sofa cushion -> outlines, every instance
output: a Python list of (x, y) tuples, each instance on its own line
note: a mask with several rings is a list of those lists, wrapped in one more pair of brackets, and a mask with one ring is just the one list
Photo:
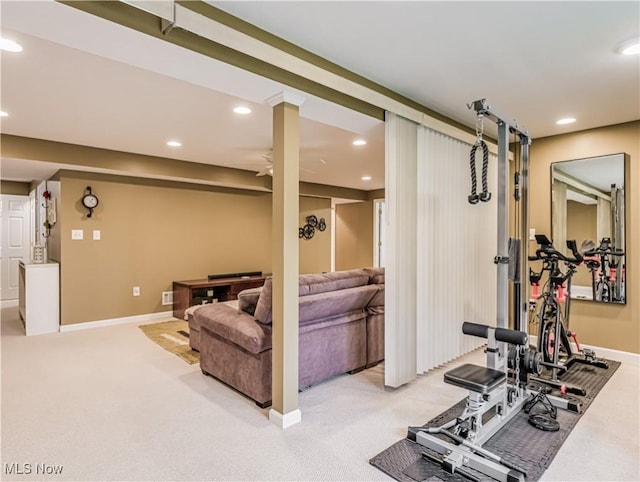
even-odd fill
[(364, 268), (363, 271), (368, 275), (369, 279), (369, 284), (384, 284), (385, 280), (384, 275), (385, 274), (384, 267), (373, 267), (371, 268)]
[(235, 309), (227, 305), (217, 303), (204, 306), (196, 311), (194, 315), (200, 326), (201, 333), (206, 330), (222, 338), (230, 341), (250, 352), (256, 354), (260, 353), (271, 348), (271, 327), (257, 323), (251, 315), (243, 312), (239, 312)]
[(237, 296), (238, 300), (238, 312), (242, 311), (249, 314), (253, 316), (255, 312), (256, 307), (260, 294), (262, 290), (262, 286), (257, 288), (252, 288), (241, 291)]
[[(368, 285), (369, 276), (361, 270), (349, 270), (336, 272), (320, 274), (308, 274), (299, 276), (299, 297), (345, 289), (360, 286)], [(257, 320), (264, 324), (269, 324), (272, 320), (272, 277), (267, 277), (255, 309), (254, 315)]]
[(359, 312), (364, 313), (364, 309), (379, 289), (376, 285), (368, 285), (334, 291), (321, 293), (300, 297), (299, 302), (299, 323), (301, 327), (308, 322), (314, 322), (340, 315), (345, 315), (354, 312)]
[(368, 276), (361, 270), (350, 270), (348, 271), (342, 271), (319, 274), (307, 274), (299, 276), (299, 296), (304, 296), (362, 286), (368, 284)]
[(272, 317), (271, 311), (272, 299), (272, 277), (270, 276), (266, 278), (254, 312), (254, 316), (256, 320), (264, 324), (268, 324), (271, 323)]
[(322, 330), (334, 326), (356, 322), (367, 317), (364, 312), (360, 310), (357, 311), (353, 311), (349, 313), (337, 315), (312, 322), (301, 324), (299, 328), (299, 334), (301, 335), (318, 330)]
[(369, 303), (367, 308), (374, 307), (381, 307), (384, 311), (385, 299), (385, 288), (384, 284), (377, 284), (371, 286), (377, 286), (378, 290)]

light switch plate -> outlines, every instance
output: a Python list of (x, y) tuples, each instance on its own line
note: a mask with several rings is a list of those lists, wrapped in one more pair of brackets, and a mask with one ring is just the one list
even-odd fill
[(100, 240), (101, 238), (101, 231), (99, 230), (93, 230), (93, 240)]
[(71, 236), (72, 240), (83, 240), (83, 230), (81, 229), (73, 229), (71, 233)]
[(536, 232), (535, 228), (530, 228), (529, 231), (529, 240), (535, 240), (535, 236)]

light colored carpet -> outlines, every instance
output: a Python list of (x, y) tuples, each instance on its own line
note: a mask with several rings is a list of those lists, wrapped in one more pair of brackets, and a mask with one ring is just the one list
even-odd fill
[[(337, 377), (299, 393), (302, 422), (284, 431), (268, 421), (268, 411), (212, 378), (203, 376), (197, 364), (191, 366), (150, 342), (135, 324), (25, 337), (14, 306), (2, 309), (2, 398), (1, 453), (2, 480), (99, 481), (323, 480), (358, 481), (390, 480), (367, 461), (406, 435), (407, 426), (423, 424), (465, 396), (460, 389), (443, 383), (443, 372), (462, 363), (484, 363), (485, 355), (480, 350), (437, 369), (394, 391), (383, 387), (383, 365), (356, 374)], [(571, 481), (640, 480), (639, 407), (639, 365), (623, 364), (579, 421), (542, 479)], [(6, 475), (3, 464), (36, 463), (64, 465), (61, 475)]]
[(166, 350), (176, 355), (188, 363), (191, 364), (199, 363), (199, 353), (191, 348), (189, 342), (189, 329), (188, 322), (184, 320), (172, 319), (172, 320), (155, 323), (140, 325), (139, 327), (148, 338)]

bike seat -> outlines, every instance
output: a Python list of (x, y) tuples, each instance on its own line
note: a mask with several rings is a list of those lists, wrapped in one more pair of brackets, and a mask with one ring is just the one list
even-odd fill
[(502, 371), (497, 370), (472, 364), (464, 364), (445, 373), (444, 378), (445, 382), (468, 390), (483, 394), (487, 394), (502, 384), (506, 381), (506, 374)]

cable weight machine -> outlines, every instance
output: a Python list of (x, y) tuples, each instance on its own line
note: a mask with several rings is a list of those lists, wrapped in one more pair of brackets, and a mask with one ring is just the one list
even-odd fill
[[(526, 250), (521, 249), (521, 239), (528, 240), (528, 183), (530, 138), (527, 131), (516, 123), (508, 121), (483, 99), (468, 104), (469, 109), (475, 110), (477, 117), (476, 131), (477, 139), (470, 156), (472, 188), (468, 201), (472, 204), (491, 200), (487, 182), (488, 149), (482, 137), (484, 119), (489, 119), (498, 125), (498, 141), (497, 226), (497, 253), (494, 259), (497, 271), (496, 327), (467, 322), (463, 323), (462, 330), (464, 334), (487, 338), (486, 367), (470, 364), (464, 364), (445, 373), (444, 382), (469, 390), (466, 405), (461, 415), (439, 427), (409, 427), (408, 438), (428, 449), (422, 456), (441, 465), (447, 472), (459, 474), (471, 480), (479, 480), (477, 473), (501, 481), (525, 481), (526, 470), (485, 449), (481, 446), (522, 410), (527, 411), (539, 401), (555, 408), (561, 408), (579, 412), (580, 408), (573, 401), (541, 393), (533, 393), (527, 388), (528, 374), (539, 375), (541, 370), (540, 353), (528, 346), (528, 297), (528, 284), (521, 282), (522, 273), (528, 273), (528, 259)], [(509, 135), (515, 133), (520, 148), (519, 165), (516, 169), (513, 194), (516, 204), (516, 238), (509, 239), (509, 204), (510, 198)], [(476, 194), (475, 156), (478, 148), (483, 151), (482, 193)], [(514, 304), (512, 330), (509, 321), (509, 280), (514, 284), (513, 294)], [(554, 430), (555, 420), (547, 419), (547, 430)]]

